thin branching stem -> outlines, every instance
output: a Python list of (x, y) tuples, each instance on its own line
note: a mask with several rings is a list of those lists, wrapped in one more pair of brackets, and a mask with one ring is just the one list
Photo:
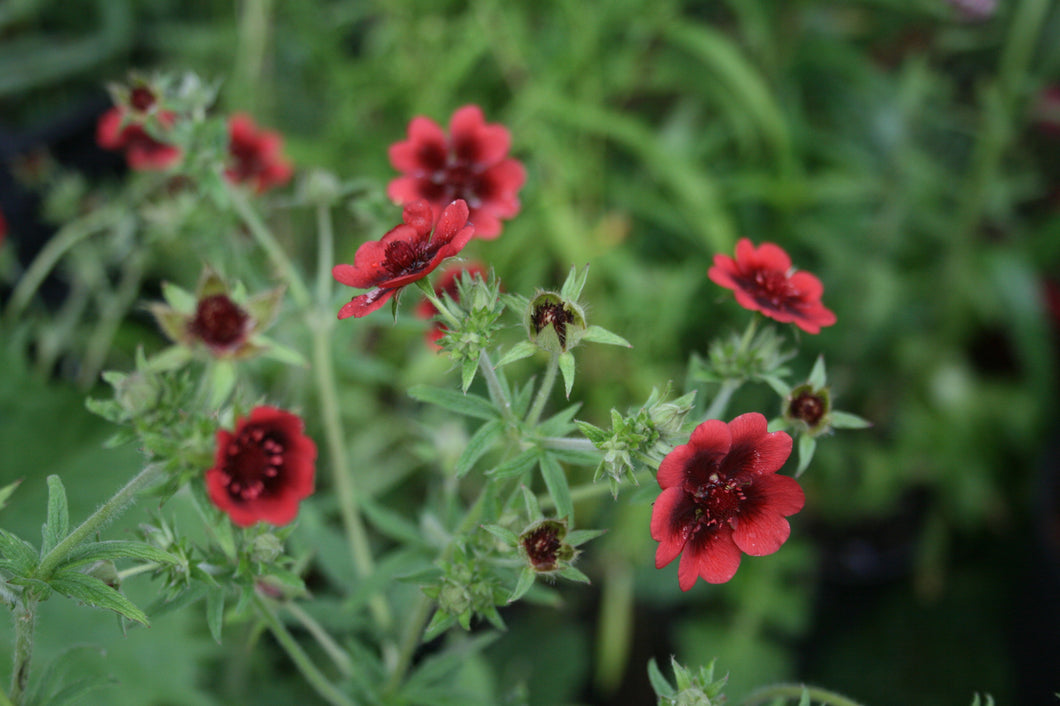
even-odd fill
[(806, 693), (812, 703), (824, 706), (861, 706), (858, 702), (837, 693), (816, 687), (797, 684), (778, 684), (761, 688), (750, 694), (747, 698), (740, 702), (740, 706), (753, 706), (766, 703), (774, 703), (779, 699), (799, 699)]

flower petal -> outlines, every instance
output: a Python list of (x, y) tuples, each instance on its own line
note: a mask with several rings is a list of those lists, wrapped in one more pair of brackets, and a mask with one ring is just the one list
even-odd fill
[(695, 448), (690, 444), (676, 446), (661, 462), (657, 475), (657, 480), (661, 488), (665, 489), (670, 487), (682, 485), (685, 479), (688, 465), (695, 453)]
[(341, 308), (337, 318), (342, 319), (351, 317), (360, 318), (381, 308), (393, 295), (397, 290), (393, 288), (375, 288), (366, 293), (355, 297)]
[(694, 504), (681, 488), (674, 487), (664, 490), (654, 501), (650, 528), (652, 538), (660, 543), (656, 553), (656, 567), (660, 568), (670, 563), (683, 549), (693, 526), (695, 508)]
[(703, 530), (690, 540), (686, 546), (679, 570), (679, 585), (683, 591), (689, 590), (695, 582), (696, 577), (701, 577), (710, 584), (725, 583), (733, 577), (739, 567), (741, 560), (741, 552), (732, 539), (732, 530), (726, 524), (711, 533)]
[(733, 437), (733, 443), (728, 455), (721, 464), (724, 473), (728, 478), (774, 473), (782, 467), (790, 455), (792, 448), (792, 438), (784, 431), (768, 433), (765, 416), (755, 412), (738, 416), (729, 424)]

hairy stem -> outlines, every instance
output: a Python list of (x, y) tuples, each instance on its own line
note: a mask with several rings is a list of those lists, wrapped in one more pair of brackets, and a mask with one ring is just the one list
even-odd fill
[(776, 684), (758, 689), (741, 702), (741, 706), (752, 706), (759, 704), (774, 702), (778, 699), (800, 699), (805, 691), (811, 702), (825, 706), (860, 706), (859, 703), (842, 695), (821, 688), (796, 684)]
[(329, 678), (320, 671), (278, 618), (271, 605), (260, 594), (254, 594), (254, 602), (260, 615), (278, 643), (285, 651), (310, 686), (326, 701), (334, 706), (354, 706), (354, 702), (334, 686)]
[(527, 416), (526, 422), (529, 427), (534, 427), (538, 422), (554, 386), (556, 379), (558, 369), (559, 353), (554, 351), (551, 356), (543, 379)]
[(487, 385), (492, 401), (500, 406), (504, 417), (509, 420), (513, 419), (513, 413), (511, 407), (511, 403), (504, 391), (504, 389), (499, 380), (494, 369), (488, 353), (484, 350), (480, 353), (479, 366)]
[(33, 598), (26, 598), (20, 600), (13, 612), (15, 634), (10, 701), (15, 706), (21, 704), (28, 684), (33, 647), (37, 599)]
[(733, 394), (742, 384), (742, 380), (729, 379), (724, 381), (703, 416), (703, 420), (715, 419), (719, 419), (725, 412)]
[(348, 654), (339, 646), (325, 629), (310, 615), (294, 602), (288, 602), (283, 605), (307, 630), (329, 657), (344, 677), (350, 676), (353, 672), (354, 667)]

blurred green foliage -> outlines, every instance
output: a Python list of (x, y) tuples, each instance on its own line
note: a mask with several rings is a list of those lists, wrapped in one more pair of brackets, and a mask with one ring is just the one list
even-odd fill
[[(846, 575), (847, 581), (897, 581), (890, 614), (1000, 603), (1009, 594), (1004, 575), (955, 595), (952, 567), (993, 559), (951, 551), (954, 546), (1026, 546), (1038, 459), (1056, 410), (1056, 350), (1042, 306), (1042, 276), (1060, 271), (1059, 139), (1043, 134), (1033, 122), (1034, 98), (1060, 75), (1060, 11), (1051, 0), (1004, 2), (987, 22), (964, 23), (943, 0), (771, 0), (443, 1), (113, 0), (73, 3), (50, 0), (10, 0), (0, 11), (0, 104), (6, 129), (34, 130), (133, 68), (189, 69), (223, 81), (220, 110), (248, 110), (262, 124), (282, 130), (296, 165), (322, 167), (363, 184), (362, 196), (339, 214), (339, 259), (349, 261), (360, 242), (378, 237), (400, 219), (383, 194), (393, 173), (385, 152), (418, 113), (444, 123), (455, 108), (472, 101), (512, 131), (514, 152), (530, 170), (521, 211), (496, 242), (473, 242), (469, 254), (493, 266), (511, 292), (558, 286), (570, 266), (592, 263), (585, 295), (591, 320), (631, 340), (633, 351), (588, 345), (579, 356), (580, 417), (603, 426), (610, 408), (636, 405), (670, 378), (682, 385), (689, 356), (741, 324), (744, 312), (705, 277), (714, 252), (730, 252), (737, 237), (777, 242), (825, 283), (824, 303), (837, 312), (839, 324), (801, 342), (805, 352), (792, 366), (808, 375), (817, 352), (826, 354), (835, 403), (875, 422), (872, 430), (823, 439), (806, 476), (808, 508), (793, 520), (793, 539), (776, 558), (748, 560), (731, 585), (677, 596), (674, 569), (654, 570), (645, 502), (630, 506), (601, 500), (588, 511), (613, 531), (584, 558), (598, 589), (581, 595), (565, 587), (566, 608), (546, 621), (513, 619), (511, 633), (491, 655), (505, 684), (526, 680), (532, 703), (577, 702), (643, 680), (647, 658), (676, 650), (686, 665), (718, 660), (736, 698), (768, 678), (837, 678), (878, 658), (874, 644), (836, 642), (832, 671), (801, 673), (798, 644), (814, 633), (814, 598), (835, 539), (867, 527), (884, 527), (870, 542), (904, 542), (905, 561), (884, 577)], [(420, 346), (421, 328), (404, 314), (394, 326), (384, 317), (357, 322), (337, 348), (352, 455), (365, 467), (365, 492), (414, 517), (422, 443), (459, 451), (468, 430), (424, 413), (402, 393), (411, 383), (437, 382), (447, 365)], [(0, 427), (5, 454), (1, 482), (26, 477), (4, 526), (36, 523), (47, 473), (60, 472), (84, 511), (135, 468), (130, 453), (98, 450), (103, 432), (60, 381), (20, 380), (15, 362), (3, 372)], [(160, 674), (191, 687), (229, 669), (260, 676), (262, 667), (235, 642), (208, 648), (203, 625), (183, 613), (150, 629), (174, 631), (165, 656), (136, 649), (136, 632), (109, 653), (134, 654), (159, 691), (133, 691), (139, 704), (210, 703), (206, 695), (166, 691)], [(1004, 704), (1016, 679), (999, 645), (1004, 622), (986, 605), (977, 628), (992, 660), (947, 676), (950, 703), (965, 703), (971, 690), (989, 690)], [(616, 673), (581, 658), (594, 633), (632, 610), (660, 616), (653, 634), (624, 635), (631, 657)], [(841, 684), (852, 696), (874, 702), (944, 703), (937, 689), (920, 692), (926, 668), (881, 695), (877, 678)], [(311, 215), (290, 211), (275, 218), (285, 245), (311, 257)], [(777, 414), (780, 401), (766, 388), (741, 391), (730, 410)], [(42, 619), (42, 654), (75, 630), (53, 616)], [(186, 261), (151, 273), (190, 285), (198, 256), (186, 252)], [(930, 665), (945, 661), (948, 640), (929, 642), (916, 634), (918, 656)], [(295, 375), (274, 381), (280, 397), (300, 400), (304, 380)], [(120, 337), (111, 364), (127, 361), (137, 336)], [(85, 626), (87, 641), (111, 644), (115, 629)], [(629, 575), (636, 590), (614, 595), (606, 576)], [(471, 661), (464, 679), (500, 699)], [(564, 648), (513, 655), (518, 645), (551, 642)], [(321, 592), (349, 568), (324, 565)], [(923, 629), (947, 632), (952, 621), (939, 617)]]

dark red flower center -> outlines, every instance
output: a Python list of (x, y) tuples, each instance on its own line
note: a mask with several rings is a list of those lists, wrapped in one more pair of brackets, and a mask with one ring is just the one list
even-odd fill
[(534, 311), (531, 320), (535, 333), (539, 334), (547, 326), (553, 326), (559, 340), (561, 348), (566, 349), (566, 330), (567, 324), (572, 323), (575, 318), (573, 312), (569, 311), (563, 304), (555, 302), (540, 304)]
[(231, 440), (226, 450), (226, 458), (222, 468), (228, 493), (235, 500), (250, 501), (272, 493), (281, 482), (286, 446), (286, 439), (274, 429), (248, 425)]
[(752, 272), (744, 278), (744, 286), (748, 291), (761, 305), (777, 310), (790, 309), (800, 301), (801, 293), (797, 288), (793, 286), (790, 279), (783, 271), (758, 269)]
[(209, 346), (218, 347), (229, 347), (242, 342), (246, 335), (250, 318), (248, 314), (223, 293), (202, 298), (198, 303), (195, 316), (189, 327), (191, 332)]
[(245, 181), (262, 174), (268, 169), (269, 165), (265, 158), (259, 145), (256, 141), (244, 140), (231, 140), (228, 150), (234, 159), (232, 170), (238, 180)]
[(149, 88), (142, 86), (138, 86), (130, 92), (129, 104), (138, 111), (144, 112), (148, 111), (156, 102), (156, 98), (153, 92)]
[(387, 244), (385, 252), (385, 259), (383, 266), (394, 277), (411, 274), (424, 269), (431, 261), (433, 253), (428, 241), (418, 240), (411, 243), (406, 241), (396, 240)]
[(742, 488), (747, 484), (721, 478), (717, 472), (710, 474), (706, 483), (686, 487), (686, 491), (690, 494), (696, 507), (695, 516), (698, 528), (720, 526), (738, 515), (747, 497)]
[(561, 545), (560, 539), (555, 529), (546, 524), (534, 530), (523, 538), (522, 543), (529, 559), (535, 568), (541, 570), (550, 570), (555, 567)]
[(820, 397), (809, 392), (805, 392), (792, 399), (789, 405), (789, 413), (792, 418), (799, 419), (803, 421), (811, 427), (815, 427), (821, 420), (825, 413), (825, 406), (824, 402)]

